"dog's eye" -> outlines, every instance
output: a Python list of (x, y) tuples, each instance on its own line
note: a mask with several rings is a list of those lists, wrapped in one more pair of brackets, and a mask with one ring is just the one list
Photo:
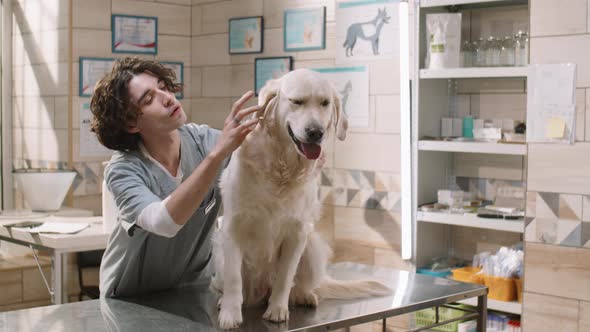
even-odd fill
[(291, 102), (296, 105), (302, 105), (304, 104), (304, 100), (298, 99), (292, 99)]
[(321, 106), (326, 107), (330, 104), (330, 101), (329, 100), (325, 100), (321, 102)]

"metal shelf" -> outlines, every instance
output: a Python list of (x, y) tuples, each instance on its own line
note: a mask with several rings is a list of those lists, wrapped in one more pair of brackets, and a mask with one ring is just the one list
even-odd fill
[(509, 232), (518, 233), (524, 233), (524, 220), (510, 220), (498, 219), (480, 218), (475, 214), (471, 213), (461, 214), (455, 214), (440, 212), (417, 212), (417, 220), (420, 222), (426, 222), (462, 226), (485, 229), (489, 229)]
[(421, 79), (441, 79), (464, 78), (526, 78), (529, 69), (525, 66), (521, 67), (480, 67), (458, 68), (434, 69), (421, 69), (419, 73)]
[[(522, 314), (522, 304), (514, 301), (510, 302), (500, 301), (488, 298), (487, 304), (487, 308), (493, 310), (520, 315)], [(457, 301), (460, 303), (466, 304), (468, 305), (477, 306), (477, 298), (468, 298), (468, 299)]]
[(460, 6), (477, 7), (500, 6), (519, 5), (523, 5), (527, 4), (527, 1), (519, 0), (420, 0), (420, 8), (436, 7), (449, 6)]
[(421, 151), (436, 151), (451, 152), (474, 153), (498, 154), (511, 155), (527, 155), (527, 146), (523, 144), (487, 143), (483, 142), (467, 142), (420, 140), (418, 143), (418, 149)]

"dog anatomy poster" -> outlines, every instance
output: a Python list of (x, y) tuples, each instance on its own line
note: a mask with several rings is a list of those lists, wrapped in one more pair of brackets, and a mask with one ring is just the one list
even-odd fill
[(341, 99), (341, 106), (349, 121), (349, 127), (354, 128), (367, 128), (370, 126), (369, 121), (369, 82), (368, 67), (364, 66), (357, 66), (353, 67), (342, 67), (320, 68), (312, 69), (319, 72), (331, 82), (340, 95)]
[(391, 59), (399, 56), (399, 0), (356, 0), (338, 2), (336, 8), (336, 63), (340, 64), (361, 61), (383, 59)]

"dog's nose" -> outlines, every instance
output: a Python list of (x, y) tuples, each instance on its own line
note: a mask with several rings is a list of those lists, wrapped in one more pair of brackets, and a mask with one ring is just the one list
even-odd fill
[(315, 127), (308, 127), (304, 129), (306, 130), (305, 131), (309, 141), (315, 143), (320, 143), (322, 140), (324, 133), (323, 129)]

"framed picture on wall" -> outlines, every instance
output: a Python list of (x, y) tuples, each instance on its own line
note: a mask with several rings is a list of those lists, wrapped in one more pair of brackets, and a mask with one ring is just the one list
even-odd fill
[(157, 44), (158, 22), (157, 17), (139, 16), (114, 14), (111, 16), (112, 44), (112, 53), (157, 54)]
[(175, 83), (180, 83), (183, 87), (181, 91), (176, 93), (175, 95), (178, 100), (183, 99), (184, 95), (184, 75), (183, 71), (184, 67), (182, 62), (175, 62), (161, 61), (161, 64), (168, 68), (172, 69), (175, 73), (176, 77), (176, 79)]
[(313, 68), (312, 70), (317, 71), (329, 81), (331, 82), (341, 96), (341, 106), (348, 119), (349, 128), (370, 128), (369, 99), (369, 71), (367, 66), (345, 66), (341, 67)]
[(284, 51), (301, 51), (325, 49), (325, 30), (326, 8), (323, 6), (312, 8), (289, 9), (284, 12)]
[(255, 16), (253, 17), (247, 17), (233, 18), (229, 20), (229, 54), (237, 54), (260, 53), (263, 51), (263, 16)]
[(255, 93), (257, 97), (261, 88), (265, 85), (267, 81), (278, 78), (282, 76), (292, 70), (293, 61), (291, 56), (286, 56), (282, 57), (275, 57), (255, 58)]
[(106, 73), (110, 71), (115, 59), (108, 58), (79, 57), (79, 96), (84, 97), (88, 97), (92, 96), (95, 85)]

